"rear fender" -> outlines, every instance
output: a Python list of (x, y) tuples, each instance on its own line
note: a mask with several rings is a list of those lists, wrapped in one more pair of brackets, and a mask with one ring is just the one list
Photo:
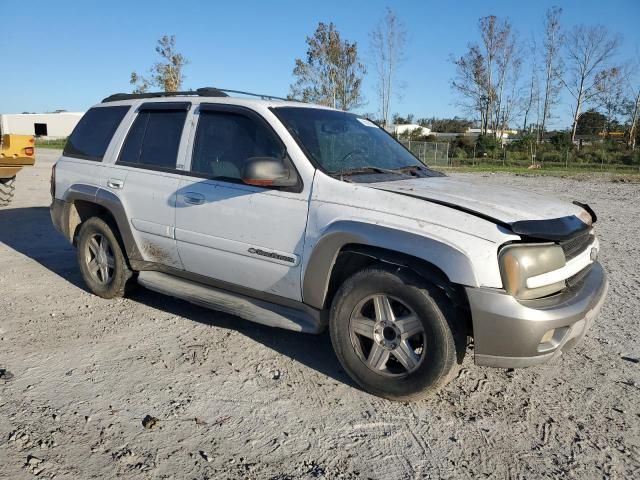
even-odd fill
[(130, 261), (143, 260), (132, 233), (126, 212), (120, 200), (115, 194), (97, 186), (79, 184), (72, 184), (63, 196), (64, 206), (60, 223), (61, 230), (68, 240), (73, 242), (76, 229), (82, 220), (80, 213), (74, 204), (78, 200), (97, 205), (107, 211), (111, 216), (115, 222), (128, 258)]

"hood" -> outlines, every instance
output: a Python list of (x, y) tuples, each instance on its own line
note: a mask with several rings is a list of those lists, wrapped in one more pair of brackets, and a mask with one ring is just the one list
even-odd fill
[(413, 197), (450, 207), (488, 220), (505, 227), (517, 234), (528, 237), (551, 240), (565, 240), (588, 230), (595, 217), (591, 209), (585, 205), (567, 202), (522, 190), (491, 185), (485, 185), (449, 177), (429, 177), (369, 184), (370, 187)]

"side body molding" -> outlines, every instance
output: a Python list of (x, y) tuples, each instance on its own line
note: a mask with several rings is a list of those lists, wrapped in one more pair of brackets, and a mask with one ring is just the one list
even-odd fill
[(323, 308), (331, 274), (340, 250), (346, 245), (357, 244), (386, 249), (419, 258), (432, 264), (444, 272), (451, 282), (471, 286), (477, 285), (477, 280), (469, 260), (463, 253), (452, 246), (428, 237), (379, 225), (353, 221), (337, 221), (326, 229), (313, 247), (303, 277), (303, 302), (315, 308)]
[(126, 212), (119, 198), (111, 192), (100, 187), (82, 184), (73, 184), (68, 188), (63, 197), (64, 204), (61, 231), (66, 236), (69, 241), (73, 241), (74, 230), (69, 227), (80, 220), (73, 217), (79, 214), (74, 208), (72, 203), (78, 200), (82, 200), (100, 206), (109, 211), (116, 223), (120, 233), (128, 258), (132, 261), (141, 261), (142, 257), (133, 236)]

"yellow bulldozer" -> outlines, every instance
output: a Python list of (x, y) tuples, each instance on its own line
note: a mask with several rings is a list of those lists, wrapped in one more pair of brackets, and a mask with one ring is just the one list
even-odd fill
[(0, 137), (0, 207), (9, 205), (13, 198), (15, 190), (16, 174), (25, 166), (32, 166), (35, 162), (35, 141), (33, 136), (27, 135), (21, 135), (5, 134)]

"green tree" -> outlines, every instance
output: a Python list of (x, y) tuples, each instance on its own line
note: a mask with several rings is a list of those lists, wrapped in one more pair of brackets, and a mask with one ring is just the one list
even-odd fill
[(571, 141), (571, 133), (566, 131), (556, 131), (550, 136), (549, 140), (550, 144), (554, 146), (556, 150), (561, 151), (565, 151), (570, 149), (573, 147), (573, 143)]
[(180, 90), (184, 79), (183, 69), (189, 62), (182, 54), (176, 51), (175, 41), (175, 36), (164, 35), (157, 41), (156, 52), (161, 58), (161, 60), (153, 64), (149, 71), (149, 78), (134, 72), (131, 73), (130, 82), (134, 87), (133, 93), (145, 93), (153, 86), (168, 92), (174, 92)]
[(495, 138), (495, 136), (491, 135), (479, 135), (476, 141), (477, 152), (481, 155), (485, 154), (490, 157), (496, 157), (496, 155), (500, 150), (502, 146), (500, 140)]
[(473, 126), (473, 122), (469, 120), (458, 117), (450, 118), (436, 118), (434, 117), (430, 119), (419, 119), (417, 123), (422, 126), (429, 127), (433, 132), (444, 133), (463, 133)]
[(296, 80), (290, 87), (290, 97), (296, 98), (344, 110), (349, 110), (362, 105), (363, 101), (361, 90), (362, 81), (366, 71), (365, 67), (359, 58), (357, 43), (343, 40), (332, 22), (327, 24), (320, 22), (314, 34), (306, 39), (307, 47), (306, 59), (296, 59), (293, 74)]
[(594, 110), (590, 110), (585, 112), (578, 118), (577, 125), (575, 132), (576, 135), (598, 136), (598, 134), (604, 131), (608, 119), (602, 114)]

